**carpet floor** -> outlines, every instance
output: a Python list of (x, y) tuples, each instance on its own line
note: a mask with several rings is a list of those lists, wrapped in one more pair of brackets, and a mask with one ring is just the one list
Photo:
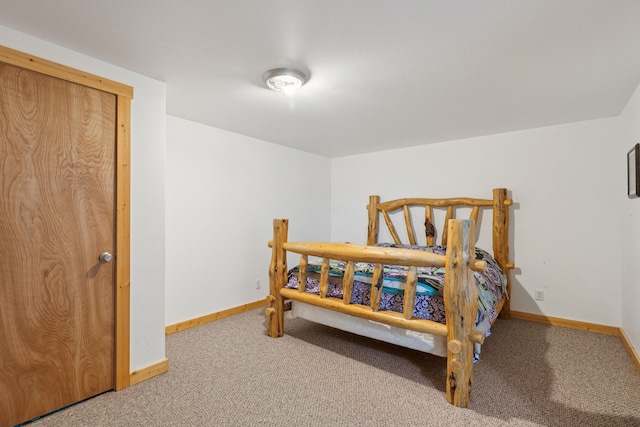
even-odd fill
[(254, 310), (167, 336), (166, 349), (170, 371), (118, 392), (108, 392), (33, 422), (29, 427), (68, 426), (512, 426), (640, 427), (640, 375), (617, 337), (518, 320), (498, 320), (484, 346), (480, 361), (474, 365), (474, 386), (470, 408), (462, 409), (449, 405), (445, 399), (446, 359), (361, 337), (300, 319), (285, 320), (285, 337), (273, 339), (266, 336), (266, 319), (261, 310)]

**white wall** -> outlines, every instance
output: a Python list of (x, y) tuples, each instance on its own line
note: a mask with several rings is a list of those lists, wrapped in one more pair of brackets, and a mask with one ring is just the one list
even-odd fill
[[(621, 279), (622, 293), (622, 327), (636, 349), (640, 349), (640, 298), (640, 198), (632, 199), (625, 198), (624, 191), (621, 195), (621, 205), (619, 221), (623, 228), (621, 244), (622, 252), (622, 275)], [(640, 142), (640, 86), (634, 94), (620, 117), (621, 127), (619, 142), (616, 152), (618, 162), (617, 167), (624, 167), (627, 152), (636, 144)]]
[[(492, 188), (507, 186), (515, 203), (511, 219), (514, 239), (511, 249), (516, 266), (511, 306), (513, 310), (615, 326), (620, 326), (620, 239), (617, 210), (625, 182), (625, 168), (620, 163), (617, 137), (618, 119), (612, 118), (537, 129), (333, 159), (332, 164), (332, 240), (364, 243), (366, 236), (366, 206), (369, 194), (379, 194), (382, 200), (403, 197), (441, 197), (462, 196), (492, 198)], [(545, 290), (545, 301), (536, 301), (533, 297), (535, 289)], [(491, 250), (490, 244), (480, 239), (478, 246)]]
[[(330, 188), (330, 160), (326, 158), (169, 116), (167, 120), (167, 178), (166, 197), (167, 207), (166, 324), (170, 325), (262, 299), (268, 294), (268, 269), (272, 253), (266, 243), (272, 239), (273, 218), (289, 218), (289, 241), (312, 241), (327, 240), (330, 232), (329, 218)], [(256, 289), (256, 280), (261, 280), (261, 289)]]
[(49, 43), (0, 26), (0, 44), (33, 55), (129, 85), (134, 87), (134, 98), (132, 102), (131, 157), (131, 357), (131, 371), (155, 364), (165, 358), (164, 313), (164, 295), (165, 217), (164, 194), (165, 154), (165, 84)]

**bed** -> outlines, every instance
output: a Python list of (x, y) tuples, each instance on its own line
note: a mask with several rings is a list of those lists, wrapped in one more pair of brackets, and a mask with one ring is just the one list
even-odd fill
[[(509, 207), (513, 204), (504, 188), (494, 189), (492, 199), (464, 198), (407, 198), (381, 202), (379, 196), (370, 196), (368, 207), (368, 232), (366, 245), (324, 242), (288, 242), (288, 219), (275, 219), (273, 223), (272, 257), (269, 270), (270, 292), (265, 312), (268, 317), (267, 332), (272, 338), (284, 335), (285, 311), (291, 310), (293, 315), (372, 338), (447, 357), (446, 397), (448, 402), (460, 407), (467, 407), (470, 401), (473, 378), (473, 363), (478, 359), (480, 347), (496, 317), (509, 318), (509, 301), (511, 289), (510, 271), (515, 266), (509, 260)], [(488, 221), (485, 211), (492, 211), (491, 253), (474, 245), (481, 231), (475, 226)], [(293, 254), (300, 255), (299, 264), (289, 270), (286, 259)], [(415, 231), (424, 221), (424, 231), (418, 238)], [(381, 235), (392, 241), (378, 242)], [(443, 226), (439, 229), (435, 226), (441, 218)], [(381, 222), (387, 228), (381, 232)]]

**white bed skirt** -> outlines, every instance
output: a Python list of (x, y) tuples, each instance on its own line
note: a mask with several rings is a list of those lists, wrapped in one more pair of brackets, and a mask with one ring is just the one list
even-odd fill
[(447, 343), (446, 337), (417, 332), (392, 326), (323, 308), (292, 300), (292, 310), (287, 312), (287, 317), (298, 317), (359, 335), (417, 350), (443, 357), (447, 357)]

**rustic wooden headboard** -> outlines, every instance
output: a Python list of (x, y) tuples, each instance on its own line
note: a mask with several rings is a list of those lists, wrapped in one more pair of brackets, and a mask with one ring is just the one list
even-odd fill
[[(380, 203), (380, 196), (370, 196), (368, 211), (368, 230), (367, 245), (375, 245), (378, 241), (380, 218), (380, 213), (391, 236), (396, 244), (407, 243), (413, 245), (417, 244), (417, 239), (411, 216), (410, 208), (423, 206), (426, 230), (426, 245), (435, 245), (435, 233), (429, 231), (430, 226), (435, 228), (434, 219), (434, 209), (446, 209), (443, 227), (440, 228), (441, 245), (447, 245), (447, 224), (450, 219), (456, 218), (456, 212), (464, 209), (471, 210), (469, 218), (477, 222), (480, 209), (489, 209), (493, 210), (492, 248), (494, 257), (507, 276), (507, 294), (510, 298), (511, 290), (511, 283), (509, 270), (514, 268), (514, 264), (509, 260), (509, 208), (513, 203), (512, 199), (507, 198), (507, 188), (498, 188), (493, 190), (493, 199), (463, 198), (444, 198), (440, 199), (426, 198), (404, 198)], [(390, 214), (402, 210), (408, 238), (408, 242), (402, 242), (397, 230), (392, 221)], [(508, 301), (502, 311), (502, 317), (509, 317)]]

